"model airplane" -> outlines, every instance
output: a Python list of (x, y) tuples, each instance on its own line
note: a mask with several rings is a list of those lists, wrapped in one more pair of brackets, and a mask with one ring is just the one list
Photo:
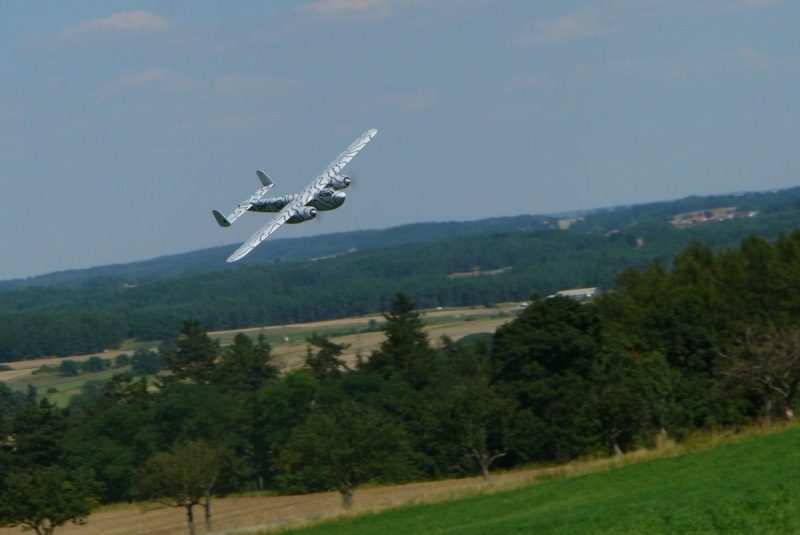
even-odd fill
[(344, 203), (346, 196), (343, 190), (351, 184), (350, 177), (338, 174), (376, 134), (377, 130), (371, 129), (358, 138), (341, 154), (301, 193), (269, 198), (262, 200), (267, 191), (274, 186), (274, 182), (262, 171), (256, 172), (263, 186), (236, 208), (227, 218), (216, 210), (211, 211), (221, 227), (228, 227), (246, 211), (277, 213), (272, 219), (252, 236), (226, 260), (232, 263), (242, 258), (285, 223), (292, 224), (300, 223), (314, 219), (319, 211), (326, 211), (336, 209)]

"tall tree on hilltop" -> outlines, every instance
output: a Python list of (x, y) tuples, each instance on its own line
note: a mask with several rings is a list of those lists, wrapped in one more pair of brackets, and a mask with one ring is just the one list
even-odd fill
[(209, 383), (213, 381), (216, 362), (220, 355), (220, 345), (218, 340), (214, 340), (209, 337), (205, 328), (196, 320), (188, 320), (183, 323), (181, 335), (176, 341), (174, 350), (165, 352), (162, 356), (171, 369), (174, 379), (179, 380), (189, 380), (202, 383)]
[(238, 333), (235, 337), (232, 345), (222, 351), (222, 357), (216, 368), (216, 372), (212, 382), (218, 385), (224, 392), (239, 395), (254, 392), (277, 379), (279, 372), (278, 368), (273, 362), (272, 349), (262, 334), (255, 342), (243, 333)]
[[(305, 339), (309, 345), (307, 349), (306, 365), (317, 379), (321, 381), (333, 380), (339, 378), (343, 370), (350, 370), (345, 362), (340, 358), (343, 351), (351, 346), (348, 344), (337, 344), (320, 335), (314, 333)], [(311, 348), (317, 348), (316, 352)]]
[(429, 362), (432, 353), (427, 333), (423, 331), (424, 324), (419, 313), (415, 311), (415, 306), (407, 295), (398, 292), (393, 299), (391, 310), (383, 314), (386, 321), (383, 330), (387, 338), (380, 344), (379, 350), (373, 352), (368, 360), (361, 366), (365, 371), (377, 373), (387, 377), (394, 374), (398, 374), (402, 376), (418, 389), (425, 384), (425, 369)]

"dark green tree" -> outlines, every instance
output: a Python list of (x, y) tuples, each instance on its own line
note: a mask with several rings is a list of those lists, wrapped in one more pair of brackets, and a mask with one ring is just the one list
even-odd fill
[(647, 355), (635, 355), (621, 348), (605, 347), (600, 353), (591, 374), (589, 395), (592, 399), (592, 410), (601, 426), (602, 439), (607, 453), (620, 454), (638, 447), (651, 446), (656, 433), (672, 428), (671, 422), (673, 410), (670, 389), (670, 380), (672, 373), (662, 355), (655, 353)]
[(222, 353), (222, 357), (216, 367), (215, 374), (212, 382), (217, 385), (225, 392), (240, 396), (252, 393), (276, 381), (279, 373), (278, 367), (274, 364), (271, 347), (262, 334), (255, 342), (243, 333), (239, 333), (235, 337), (232, 345), (226, 348)]
[(306, 360), (306, 365), (317, 379), (321, 381), (327, 381), (339, 379), (344, 369), (350, 371), (345, 361), (340, 358), (343, 351), (350, 347), (349, 344), (337, 344), (329, 340), (325, 337), (314, 333), (306, 338), (308, 344)]
[(137, 349), (130, 358), (131, 372), (134, 376), (153, 375), (167, 368), (168, 364), (160, 354), (154, 351), (143, 349)]
[(280, 454), (287, 446), (294, 428), (302, 424), (317, 405), (321, 390), (319, 382), (305, 369), (298, 369), (284, 374), (279, 381), (258, 391), (253, 401), (247, 404), (247, 418), (250, 423), (248, 441), (252, 448), (250, 456), (250, 464), (254, 469), (257, 488), (263, 489), (271, 482), (278, 468)]
[(218, 340), (214, 340), (209, 337), (205, 328), (196, 320), (189, 320), (184, 322), (180, 337), (175, 341), (175, 350), (163, 352), (162, 356), (168, 364), (174, 378), (178, 380), (189, 380), (201, 383), (211, 383), (214, 379), (215, 366), (220, 355), (220, 345)]
[(80, 368), (82, 372), (91, 373), (103, 371), (106, 367), (104, 360), (98, 356), (93, 356), (81, 363)]
[(441, 402), (433, 407), (439, 415), (440, 442), (451, 446), (455, 454), (454, 462), (457, 468), (466, 473), (472, 470), (463, 468), (463, 460), (468, 459), (475, 467), (486, 481), (490, 481), (490, 467), (499, 459), (506, 456), (511, 446), (511, 434), (516, 407), (513, 401), (502, 398), (491, 389), (485, 380), (479, 378), (463, 381), (453, 386), (442, 394)]
[(22, 526), (35, 532), (39, 535), (52, 535), (56, 528), (70, 522), (80, 525), (85, 523), (92, 509), (97, 506), (94, 489), (97, 484), (86, 478), (72, 477), (60, 468), (52, 466), (33, 470), (16, 472), (7, 477), (1, 490), (0, 511), (0, 526), (9, 527)]
[(354, 493), (357, 487), (369, 481), (395, 482), (409, 480), (415, 475), (411, 459), (411, 450), (403, 428), (373, 408), (349, 402), (336, 407), (315, 410), (307, 420), (294, 431), (291, 440), (281, 455), (284, 467), (289, 471), (327, 488), (334, 488), (342, 494), (344, 508), (352, 507)]
[(365, 371), (379, 374), (385, 377), (396, 374), (401, 376), (418, 389), (424, 386), (432, 353), (427, 334), (423, 329), (424, 324), (419, 313), (415, 311), (415, 307), (410, 298), (402, 293), (397, 293), (394, 298), (390, 310), (383, 314), (385, 321), (383, 330), (386, 337), (377, 351), (373, 351), (368, 360), (362, 364), (361, 368)]
[(167, 451), (157, 453), (150, 458), (138, 474), (139, 487), (142, 493), (142, 498), (172, 507), (185, 508), (190, 535), (195, 535), (194, 506), (201, 505), (205, 512), (206, 531), (211, 531), (212, 527), (211, 502), (212, 490), (219, 476), (222, 452), (211, 447), (203, 441), (188, 441), (175, 444)]
[(99, 496), (104, 503), (135, 500), (134, 473), (161, 446), (154, 406), (159, 394), (148, 392), (149, 384), (145, 377), (136, 380), (129, 374), (118, 374), (104, 386), (102, 395), (93, 402), (82, 406), (65, 436), (64, 445), (65, 457), (71, 465), (94, 473), (97, 479), (103, 483), (103, 494)]
[(597, 308), (590, 303), (581, 304), (564, 296), (534, 302), (516, 319), (498, 329), (493, 340), (492, 363), (492, 384), (501, 397), (515, 401), (518, 409), (511, 438), (516, 453), (524, 458), (543, 460), (567, 460), (593, 450), (598, 444), (598, 425), (593, 413), (590, 392), (590, 378), (600, 345), (600, 319)]
[(765, 407), (765, 413), (768, 423), (772, 420), (773, 406), (776, 400), (789, 421), (794, 421), (794, 404), (800, 384), (800, 329), (796, 327), (759, 332), (754, 329), (748, 330), (742, 340), (721, 356), (727, 361), (720, 371), (729, 387), (744, 387), (756, 393)]
[(80, 368), (79, 364), (75, 361), (71, 360), (62, 360), (59, 369), (59, 375), (66, 377), (77, 376), (80, 372)]

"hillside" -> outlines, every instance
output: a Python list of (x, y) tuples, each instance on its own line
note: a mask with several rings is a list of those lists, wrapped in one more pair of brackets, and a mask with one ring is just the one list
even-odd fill
[[(640, 268), (655, 259), (669, 266), (675, 254), (696, 240), (714, 249), (735, 248), (741, 239), (754, 233), (771, 240), (800, 227), (799, 188), (779, 192), (689, 199), (647, 206), (628, 207), (586, 215), (567, 230), (554, 229), (554, 221), (527, 216), (462, 223), (424, 224), (360, 233), (344, 233), (332, 240), (278, 240), (256, 250), (268, 255), (284, 251), (281, 261), (244, 263), (232, 269), (206, 271), (211, 264), (187, 264), (191, 257), (174, 257), (168, 270), (159, 260), (147, 267), (136, 264), (77, 273), (56, 285), (59, 274), (52, 275), (51, 286), (32, 286), (0, 293), (0, 362), (28, 358), (77, 355), (117, 348), (126, 339), (159, 340), (176, 335), (184, 319), (199, 319), (213, 331), (326, 320), (375, 313), (386, 309), (393, 295), (399, 291), (411, 295), (418, 307), (490, 305), (497, 302), (526, 301), (534, 291), (546, 296), (563, 289), (594, 286), (611, 289), (618, 274), (630, 267)], [(713, 211), (715, 205), (756, 210), (757, 216), (709, 222), (681, 229), (670, 223), (676, 215), (698, 210)], [(81, 280), (104, 270), (120, 269), (117, 274)], [(288, 261), (314, 254), (315, 261)], [(179, 264), (187, 268), (182, 276), (165, 276), (177, 273)], [(219, 251), (215, 261), (224, 263), (225, 252)], [(406, 239), (420, 242), (391, 246)], [(335, 243), (347, 254), (336, 254)], [(198, 259), (212, 253), (196, 252)]]
[(466, 236), (478, 236), (520, 230), (543, 230), (557, 227), (557, 219), (549, 216), (521, 216), (492, 218), (476, 221), (409, 224), (385, 229), (355, 231), (329, 234), (314, 237), (271, 239), (268, 246), (259, 247), (249, 254), (246, 260), (233, 264), (227, 264), (226, 259), (240, 244), (235, 244), (168, 256), (133, 263), (103, 266), (86, 269), (64, 271), (23, 279), (0, 281), (0, 291), (42, 286), (117, 286), (123, 283), (132, 284), (159, 279), (194, 275), (207, 272), (233, 269), (273, 262), (294, 262), (333, 256), (359, 250), (395, 247), (407, 244), (432, 242)]
[(572, 232), (614, 232), (646, 223), (668, 222), (678, 214), (707, 211), (724, 207), (734, 207), (738, 210), (755, 210), (763, 213), (796, 212), (800, 207), (800, 187), (777, 191), (740, 193), (712, 196), (694, 196), (677, 200), (583, 211), (560, 215), (525, 215), (491, 218), (473, 221), (408, 224), (392, 228), (334, 233), (315, 237), (271, 239), (269, 243), (254, 250), (245, 261), (232, 265), (225, 262), (226, 257), (240, 244), (234, 244), (125, 264), (119, 264), (76, 270), (61, 271), (25, 279), (0, 281), (0, 291), (42, 286), (115, 286), (176, 277), (188, 276), (273, 262), (294, 262), (327, 257), (363, 250), (389, 248), (410, 244), (431, 243), (460, 237), (481, 236), (522, 230), (533, 231), (559, 228), (559, 220), (563, 217), (576, 220), (569, 227)]

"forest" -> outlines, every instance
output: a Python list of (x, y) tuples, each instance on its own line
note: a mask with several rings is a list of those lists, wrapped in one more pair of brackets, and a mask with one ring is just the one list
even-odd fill
[[(698, 239), (717, 252), (735, 246), (743, 237), (754, 234), (775, 240), (783, 229), (800, 227), (800, 212), (793, 203), (795, 189), (779, 194), (736, 197), (740, 202), (764, 210), (757, 216), (678, 230), (662, 219), (668, 211), (730, 205), (734, 197), (692, 199), (651, 207), (652, 219), (642, 207), (595, 213), (574, 224), (584, 230), (558, 230), (531, 216), (467, 224), (466, 228), (455, 224), (424, 225), (430, 238), (463, 233), (470, 234), (426, 243), (409, 243), (392, 247), (370, 248), (312, 261), (256, 263), (239, 268), (144, 280), (97, 277), (77, 285), (35, 286), (0, 292), (0, 363), (49, 356), (67, 356), (94, 353), (119, 347), (124, 340), (160, 341), (177, 336), (186, 317), (199, 320), (212, 331), (325, 320), (386, 311), (396, 291), (412, 294), (418, 307), (467, 306), (527, 300), (533, 290), (545, 296), (567, 288), (595, 286), (610, 290), (618, 273), (631, 266), (641, 269), (654, 258), (667, 265), (676, 253)], [(395, 229), (382, 235), (389, 242), (406, 234)], [(463, 277), (453, 275), (501, 270), (498, 274)]]
[[(587, 303), (534, 293), (527, 309), (491, 335), (444, 341), (436, 350), (424, 331), (415, 291), (395, 292), (385, 307), (382, 345), (352, 365), (339, 358), (344, 348), (320, 335), (309, 335), (305, 366), (281, 374), (265, 341), (240, 334), (226, 348), (208, 336), (208, 325), (196, 318), (183, 320), (180, 335), (165, 340), (157, 352), (169, 371), (158, 375), (120, 374), (101, 388), (86, 389), (66, 410), (55, 406), (33, 389), (21, 394), (0, 385), (0, 477), (0, 525), (57, 525), (81, 521), (100, 503), (155, 501), (187, 510), (192, 530), (195, 509), (210, 527), (212, 498), (248, 490), (292, 494), (338, 489), (347, 508), (365, 483), (394, 483), (475, 475), (489, 479), (493, 470), (615, 454), (653, 445), (663, 435), (679, 440), (697, 430), (746, 427), (756, 421), (793, 420), (800, 377), (800, 230), (771, 240), (751, 234), (733, 247), (716, 250), (697, 241), (682, 248), (669, 264), (658, 260), (624, 270), (604, 294)], [(298, 279), (309, 275), (296, 269)]]

